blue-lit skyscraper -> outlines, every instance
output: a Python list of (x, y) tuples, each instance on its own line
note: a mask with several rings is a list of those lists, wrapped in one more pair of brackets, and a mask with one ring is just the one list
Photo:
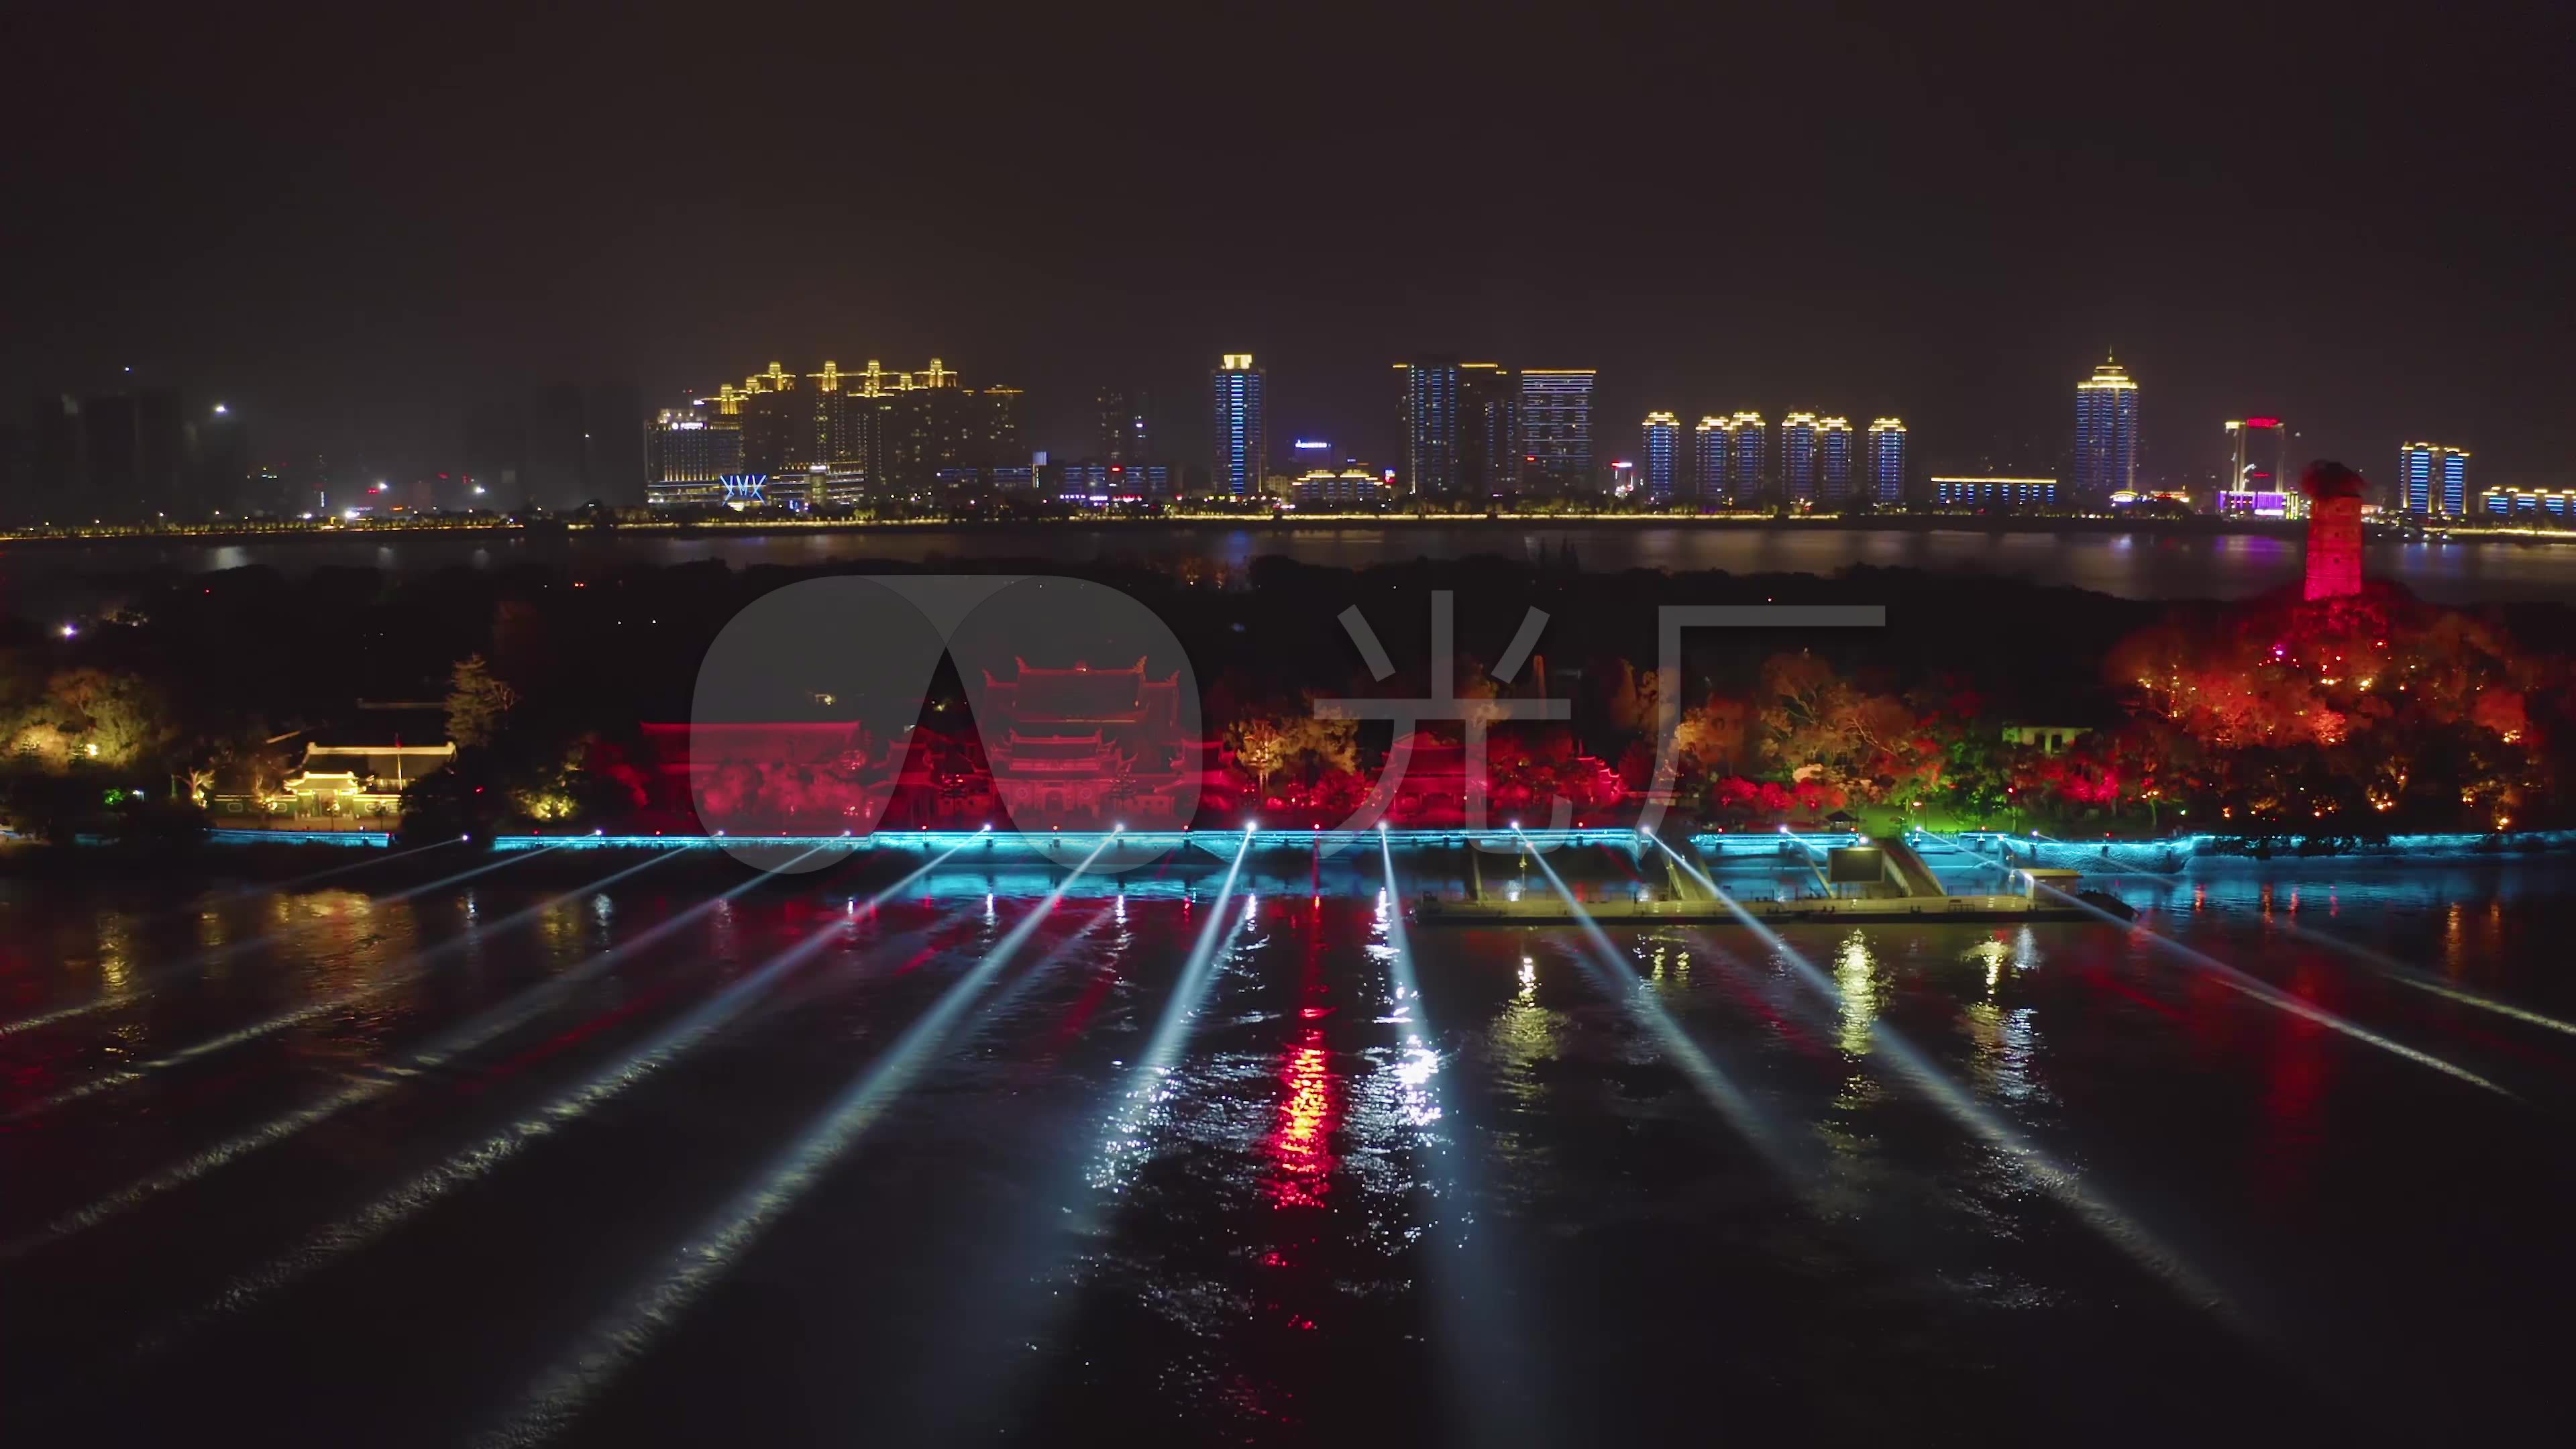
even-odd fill
[(1507, 497), (1519, 492), (1522, 469), (1518, 391), (1513, 373), (1495, 363), (1470, 361), (1460, 364), (1458, 374), (1457, 487), (1463, 495), (1486, 498)]
[(1693, 478), (1697, 494), (1703, 503), (1713, 503), (1726, 497), (1731, 491), (1729, 468), (1732, 454), (1733, 426), (1731, 420), (1715, 416), (1703, 416), (1694, 429)]
[(1904, 502), (1906, 459), (1907, 429), (1901, 420), (1893, 417), (1883, 417), (1872, 421), (1869, 430), (1869, 480), (1873, 497), (1880, 505), (1895, 505)]
[(2138, 446), (2139, 386), (2109, 357), (2090, 377), (2077, 385), (2075, 442), (2071, 488), (2078, 506), (2100, 507), (2113, 492), (2135, 490)]
[(1782, 496), (1790, 503), (1809, 503), (1816, 499), (1818, 423), (1816, 415), (1809, 412), (1796, 412), (1785, 416), (1780, 428)]
[(1215, 455), (1212, 483), (1216, 492), (1242, 497), (1259, 493), (1263, 486), (1267, 457), (1263, 393), (1264, 375), (1248, 354), (1224, 354), (1220, 367), (1211, 373)]
[(1649, 413), (1643, 423), (1643, 451), (1642, 488), (1646, 497), (1656, 503), (1667, 503), (1673, 498), (1680, 447), (1679, 424), (1675, 414), (1665, 411)]
[(1817, 423), (1818, 469), (1823, 499), (1838, 507), (1847, 502), (1851, 495), (1853, 461), (1852, 430), (1848, 419), (1835, 416), (1820, 418)]
[(2469, 508), (2465, 473), (2468, 450), (2426, 442), (2409, 442), (2401, 448), (2400, 494), (2405, 511), (2420, 515), (2464, 516)]
[(2403, 509), (2414, 514), (2428, 514), (2433, 511), (2436, 444), (2411, 442), (2402, 445), (2401, 452), (2400, 492)]
[(1520, 426), (1523, 440), (1525, 479), (1559, 492), (1589, 489), (1592, 483), (1591, 409), (1596, 369), (1525, 369), (1521, 374)]
[(1767, 422), (1759, 412), (1740, 411), (1732, 416), (1734, 496), (1739, 503), (1759, 502), (1765, 495), (1768, 431)]
[(1399, 378), (1402, 431), (1401, 486), (1416, 497), (1446, 497), (1458, 490), (1460, 456), (1460, 365), (1454, 361), (1428, 359), (1394, 364)]

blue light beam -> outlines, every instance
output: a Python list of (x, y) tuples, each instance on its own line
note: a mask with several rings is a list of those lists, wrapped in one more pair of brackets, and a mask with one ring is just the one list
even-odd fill
[(435, 963), (489, 934), (498, 934), (530, 921), (568, 900), (591, 894), (671, 858), (661, 857), (633, 865), (484, 925), (475, 925), (412, 956), (403, 967), (365, 986), (332, 995), (72, 1087), (14, 1111), (0, 1121), (14, 1123), (47, 1113), (71, 1103), (142, 1081), (148, 1076), (267, 1036), (284, 1029), (417, 982), (429, 973)]
[(569, 1426), (587, 1403), (635, 1361), (844, 1156), (940, 1050), (969, 1008), (1107, 847), (1107, 840), (1096, 846), (973, 967), (948, 988), (873, 1064), (671, 1255), (682, 1265), (623, 1300), (580, 1333), (573, 1348), (540, 1376), (505, 1423), (476, 1437), (477, 1445), (508, 1446), (542, 1443)]
[[(2188, 1304), (2233, 1322), (2237, 1315), (2228, 1298), (2177, 1251), (2091, 1190), (2078, 1175), (1979, 1102), (1893, 1028), (1873, 1017), (1869, 1027), (1872, 1048), (1961, 1128), (2017, 1164), (2027, 1178), (2119, 1252), (2165, 1284)], [(1835, 980), (1739, 904), (1704, 871), (1657, 838), (1654, 843), (1788, 964), (1794, 976), (1827, 1003), (1840, 1008), (1844, 995)]]
[(1529, 854), (1567, 906), (1591, 951), (1595, 978), (1631, 1012), (1673, 1064), (1751, 1147), (1776, 1169), (1794, 1177), (1791, 1155), (1760, 1107), (1728, 1078), (1679, 1025), (1547, 860), (1545, 854), (1534, 850)]
[[(693, 1050), (745, 1012), (781, 978), (846, 934), (855, 924), (855, 914), (840, 917), (741, 976), (643, 1044), (510, 1125), (465, 1148), (349, 1215), (322, 1227), (282, 1255), (232, 1280), (212, 1301), (150, 1336), (146, 1351), (168, 1348), (211, 1321), (248, 1309), (331, 1262), (371, 1244), (463, 1186), (480, 1181), (536, 1143), (571, 1126)], [(866, 901), (863, 910), (894, 899), (963, 845), (928, 860)]]
[(1216, 965), (1229, 951), (1252, 911), (1252, 901), (1229, 922), (1227, 908), (1255, 833), (1247, 828), (1143, 1054), (1131, 1070), (1116, 1109), (1112, 1112), (1101, 1164), (1088, 1176), (1092, 1187), (1114, 1193), (1123, 1190), (1126, 1169), (1141, 1158), (1144, 1145), (1141, 1135), (1144, 1121), (1164, 1093), (1166, 1082), (1214, 977)]
[(427, 1069), (478, 1049), (533, 1020), (615, 966), (653, 948), (767, 879), (752, 877), (590, 957), (585, 963), (525, 990), (392, 1063), (370, 1069), (341, 1090), (201, 1150), (52, 1220), (44, 1228), (0, 1247), (0, 1262), (10, 1261), (106, 1221), (269, 1146), (280, 1143), (341, 1112), (390, 1094)]
[[(135, 988), (103, 994), (88, 1001), (0, 1024), (0, 1038), (82, 1017), (101, 1010), (135, 1004), (151, 995), (170, 981), (283, 939), (314, 924), (306, 921), (199, 953), (137, 976)], [(495, 861), (373, 900), (375, 906), (396, 904), (545, 853), (539, 850)]]
[[(2518, 1103), (2524, 1099), (2487, 1078), (2434, 1055), (2375, 1033), (2341, 1016), (2314, 1005), (2181, 942), (2125, 920), (2081, 898), (2035, 880), (2034, 889), (2112, 925), (2117, 926), (2199, 970), (2229, 989), (2388, 1053)], [(1947, 837), (1931, 835), (1949, 845)]]

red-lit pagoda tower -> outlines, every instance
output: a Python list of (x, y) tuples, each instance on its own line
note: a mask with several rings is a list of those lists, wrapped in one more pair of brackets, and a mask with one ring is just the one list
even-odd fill
[(2361, 593), (2362, 497), (2364, 481), (2360, 475), (2337, 463), (2319, 460), (2306, 469), (2300, 484), (2310, 504), (2305, 563), (2304, 596), (2308, 601), (2347, 596)]

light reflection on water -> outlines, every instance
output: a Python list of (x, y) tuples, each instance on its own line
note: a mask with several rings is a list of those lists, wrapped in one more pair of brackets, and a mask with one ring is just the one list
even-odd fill
[[(1783, 943), (1822, 969), (1833, 997), (1797, 988), (1783, 958), (1740, 928), (1610, 930), (1636, 984), (1791, 1135), (1823, 1140), (1834, 1214), (1815, 1218), (1737, 1141), (1564, 929), (1398, 927), (1405, 888), (1256, 864), (1231, 903), (1196, 869), (1069, 892), (1060, 933), (1080, 947), (1054, 975), (1004, 980), (975, 1047), (923, 1068), (881, 1126), (667, 1330), (674, 1340), (616, 1380), (568, 1438), (606, 1444), (676, 1436), (790, 1442), (847, 1438), (894, 1366), (844, 1347), (923, 1312), (1006, 1335), (1013, 1351), (951, 1363), (943, 1383), (1025, 1437), (1066, 1423), (1142, 1441), (1287, 1442), (1328, 1434), (1437, 1438), (1480, 1384), (1455, 1300), (1517, 1310), (1564, 1421), (1645, 1442), (1688, 1433), (1716, 1393), (1736, 1412), (1828, 1414), (1841, 1427), (1898, 1433), (1975, 1395), (2010, 1394), (2033, 1423), (2097, 1437), (2124, 1429), (2244, 1428), (2214, 1406), (2259, 1401), (2315, 1427), (2306, 1371), (2399, 1418), (2435, 1407), (2406, 1384), (2439, 1380), (2451, 1414), (2518, 1406), (2514, 1313), (2576, 1289), (2576, 1274), (2521, 1249), (2576, 1207), (2576, 1168), (2521, 1108), (2447, 1087), (2306, 1020), (2200, 984), (2114, 927), (1786, 926)], [(479, 1019), (677, 908), (658, 894), (575, 892), (500, 930), (537, 900), (491, 884), (388, 904), (345, 890), (256, 899), (154, 928), (136, 912), (34, 902), (95, 957), (46, 964), (68, 996), (141, 979), (181, 952), (297, 927), (129, 1010), (0, 1038), (0, 1108), (58, 1093), (111, 1047), (139, 1061), (404, 974), (415, 954), (482, 922), (484, 936), (416, 983), (0, 1134), (2, 1244), (140, 1180), (153, 1198), (0, 1264), (10, 1301), (66, 1305), (0, 1321), (0, 1352), (67, 1386), (113, 1381), (153, 1324), (459, 1147), (506, 1139), (508, 1164), (423, 1195), (266, 1297), (267, 1310), (185, 1340), (150, 1366), (173, 1412), (245, 1386), (320, 1406), (342, 1440), (382, 1437), (385, 1409), (556, 1351), (553, 1333), (668, 1268), (652, 1256), (879, 1049), (1054, 878), (1014, 867), (934, 878), (869, 915), (846, 950), (763, 987), (702, 1044), (531, 1134), (529, 1108), (612, 1067), (791, 939), (854, 914), (849, 892), (761, 894), (715, 904), (662, 950), (599, 974), (434, 1072), (381, 1072), (458, 1020)], [(2520, 1001), (2564, 1008), (2576, 869), (2547, 863), (2399, 871), (2290, 860), (2124, 885), (2153, 927), (2336, 1013), (2475, 1062), (2552, 1111), (2576, 1105), (2576, 1066), (2553, 1034), (2390, 984), (2283, 925), (2306, 924)], [(1993, 1117), (2220, 1271), (2259, 1262), (2299, 1373), (2162, 1300), (2135, 1265), (2099, 1250), (2016, 1156), (1932, 1110), (1886, 1033), (1895, 1032)], [(1192, 944), (1214, 922), (1215, 970), (1173, 1053), (1105, 1143), (1084, 1127), (1116, 1116)], [(941, 1297), (990, 1239), (923, 1239), (893, 1226), (955, 1211), (1004, 1226), (1019, 1293)], [(2141, 1409), (2120, 1389), (2144, 1362), (2190, 1374), (2206, 1393)], [(1881, 1366), (1870, 1405), (1847, 1404), (1829, 1346)], [(1065, 1126), (996, 1148), (993, 1127), (1043, 1109)], [(854, 1418), (795, 1387), (826, 1360)], [(342, 1293), (406, 1305), (402, 1315), (348, 1315)]]
[[(1219, 524), (1089, 527), (1063, 525), (965, 530), (934, 528), (681, 537), (625, 533), (557, 542), (418, 534), (389, 542), (352, 535), (237, 545), (137, 540), (56, 547), (14, 556), (12, 584), (24, 611), (90, 612), (124, 595), (105, 581), (165, 566), (189, 573), (264, 564), (292, 576), (331, 564), (423, 575), (461, 564), (478, 570), (521, 561), (568, 569), (576, 578), (604, 578), (636, 562), (670, 565), (720, 558), (737, 569), (761, 565), (807, 567), (849, 560), (976, 558), (1045, 559), (1078, 566), (1116, 560), (1152, 563), (1239, 587), (1255, 557), (1275, 554), (1331, 569), (1500, 553), (1542, 563), (1571, 546), (1589, 567), (1834, 574), (1856, 563), (2021, 577), (2133, 598), (2244, 598), (2297, 580), (2301, 553), (2288, 539), (2257, 535), (2194, 537), (2125, 533), (1996, 532), (1977, 527), (1914, 530), (1714, 527), (1635, 522), (1515, 520), (1504, 523), (1315, 524), (1254, 530)], [(2456, 604), (2563, 598), (2569, 561), (2565, 546), (2516, 540), (2367, 544), (2368, 574), (2401, 582), (2423, 598)]]
[(1841, 1021), (1838, 1045), (1845, 1054), (1856, 1057), (1866, 1055), (1872, 1047), (1872, 1029), (1876, 1021), (1877, 993), (1874, 974), (1876, 967), (1866, 934), (1856, 929), (1842, 942), (1835, 956), (1834, 979), (1840, 993)]
[(1979, 940), (1964, 955), (1983, 974), (1984, 998), (1972, 1001), (1962, 1009), (1962, 1021), (1974, 1046), (1967, 1061), (1972, 1082), (1980, 1095), (2028, 1111), (2041, 1089), (2030, 1075), (2036, 1051), (2036, 1009), (2028, 1004), (2007, 1005), (2002, 997), (2007, 979), (2034, 969), (2038, 963), (2038, 941), (2030, 926), (2017, 928), (2011, 946), (1999, 939)]
[(1540, 974), (1536, 957), (1521, 953), (1514, 976), (1516, 988), (1490, 1024), (1487, 1051), (1492, 1060), (1498, 1082), (1507, 1091), (1526, 1102), (1538, 1100), (1547, 1091), (1537, 1073), (1557, 1057), (1557, 1014), (1540, 1005)]

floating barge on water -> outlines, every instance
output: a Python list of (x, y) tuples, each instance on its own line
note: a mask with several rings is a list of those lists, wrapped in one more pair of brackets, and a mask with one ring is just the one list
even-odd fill
[(1961, 922), (2101, 921), (2096, 908), (2016, 895), (1945, 896), (1940, 898), (1818, 898), (1783, 900), (1654, 899), (1584, 902), (1578, 914), (1575, 904), (1551, 894), (1517, 899), (1456, 900), (1427, 895), (1417, 903), (1413, 919), (1424, 925), (1572, 924), (1586, 918), (1605, 924), (1662, 921), (1681, 923), (1741, 923), (1746, 916), (1764, 924), (1809, 922), (1861, 924), (1942, 920)]
[(1769, 840), (1746, 842), (1783, 865), (1744, 889), (1729, 890), (1703, 869), (1667, 851), (1661, 860), (1663, 887), (1628, 896), (1579, 901), (1563, 888), (1488, 890), (1477, 854), (1467, 854), (1465, 899), (1427, 892), (1415, 904), (1414, 919), (1424, 925), (1627, 923), (1654, 921), (1717, 923), (1879, 922), (1943, 920), (1962, 922), (2096, 921), (2133, 918), (2135, 912), (2114, 897), (2077, 889), (2081, 873), (2072, 869), (2020, 866), (1976, 859), (1977, 878), (2000, 889), (1953, 891), (1904, 837), (1848, 837), (1833, 845), (1785, 837), (1775, 849)]

